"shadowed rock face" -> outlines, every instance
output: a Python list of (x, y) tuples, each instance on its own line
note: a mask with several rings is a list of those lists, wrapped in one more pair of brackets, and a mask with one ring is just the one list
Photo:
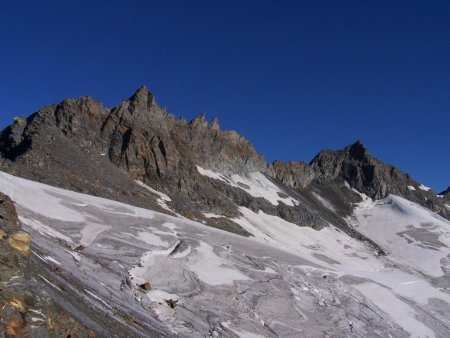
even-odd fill
[(408, 186), (420, 186), (408, 174), (404, 174), (394, 167), (382, 162), (370, 155), (362, 143), (357, 142), (341, 150), (335, 151), (331, 151), (327, 150), (320, 153), (312, 160), (311, 165), (317, 173), (317, 180), (325, 182), (339, 177), (348, 182), (351, 186), (375, 199), (379, 199), (384, 197), (389, 193), (414, 196), (414, 193), (410, 193)]
[(450, 200), (450, 185), (448, 188), (440, 193), (438, 194), (441, 196), (443, 196), (443, 199), (448, 200), (446, 201)]

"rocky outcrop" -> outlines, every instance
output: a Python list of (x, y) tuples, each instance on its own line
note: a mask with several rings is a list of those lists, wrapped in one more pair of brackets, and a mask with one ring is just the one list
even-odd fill
[(450, 186), (445, 190), (443, 191), (438, 194), (438, 195), (443, 197), (440, 197), (446, 200), (450, 200)]
[(316, 172), (316, 180), (320, 182), (326, 182), (336, 178), (340, 178), (349, 183), (352, 187), (361, 192), (374, 199), (380, 199), (385, 197), (389, 194), (401, 196), (418, 203), (434, 211), (441, 213), (441, 215), (448, 218), (450, 215), (446, 209), (433, 191), (414, 180), (410, 175), (403, 172), (391, 165), (385, 163), (372, 156), (361, 142), (357, 142), (341, 150), (335, 151), (326, 150), (320, 153), (314, 158), (310, 164)]
[(374, 199), (380, 199), (386, 197), (389, 193), (401, 196), (418, 203), (448, 218), (450, 217), (448, 210), (436, 196), (434, 192), (414, 180), (410, 175), (403, 172), (391, 165), (385, 163), (372, 156), (361, 142), (357, 141), (343, 149), (335, 151), (331, 150), (325, 150), (316, 155), (309, 165), (299, 162), (280, 163), (276, 162), (268, 169), (271, 176), (280, 180), (285, 184), (297, 189), (305, 188), (313, 182), (317, 184), (327, 185), (338, 179), (348, 183), (351, 187)]
[(352, 187), (374, 199), (384, 198), (388, 193), (397, 194), (404, 196), (413, 196), (412, 190), (408, 189), (408, 186), (420, 186), (409, 175), (403, 173), (394, 167), (380, 161), (371, 155), (360, 141), (357, 142), (341, 150), (335, 151), (326, 150), (321, 152), (314, 158), (310, 164), (316, 173), (316, 180), (323, 182), (333, 180), (339, 177), (349, 183)]
[[(216, 118), (209, 125), (204, 114), (199, 116), (188, 123), (183, 119), (177, 119), (158, 106), (153, 95), (143, 86), (136, 93), (113, 109), (103, 108), (101, 104), (89, 97), (82, 97), (76, 100), (68, 99), (59, 104), (45, 107), (27, 119), (19, 119), (2, 133), (0, 148), (3, 157), (13, 160), (32, 149), (37, 138), (44, 137), (55, 143), (57, 135), (51, 135), (57, 130), (79, 147), (87, 152), (108, 157), (113, 164), (126, 170), (135, 178), (143, 179), (162, 180), (182, 177), (185, 170), (196, 164), (222, 172), (244, 173), (249, 171), (265, 169), (265, 162), (263, 157), (257, 154), (250, 142), (233, 131), (221, 131)], [(46, 158), (41, 159), (44, 163)]]
[(316, 176), (315, 170), (305, 162), (299, 162), (293, 161), (287, 162), (275, 161), (270, 165), (268, 167), (268, 174), (275, 179), (286, 185), (291, 187), (295, 189), (302, 189), (309, 185), (313, 181)]
[(87, 337), (96, 337), (95, 332), (87, 328), (55, 304), (47, 293), (45, 283), (36, 269), (30, 251), (31, 235), (27, 232), (22, 230), (12, 201), (6, 195), (0, 194), (0, 331), (7, 337), (66, 337), (70, 336)]

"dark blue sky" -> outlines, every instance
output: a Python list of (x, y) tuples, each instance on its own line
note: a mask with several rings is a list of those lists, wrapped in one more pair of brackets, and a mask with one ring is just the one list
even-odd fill
[(319, 1), (112, 1), (1, 1), (0, 6), (0, 127), (7, 126), (15, 115), (29, 115), (43, 105), (58, 102), (67, 97), (92, 96), (112, 107), (144, 84), (154, 92), (160, 104), (176, 115), (190, 118), (205, 111), (210, 119), (217, 115), (223, 128), (236, 130), (252, 141), (258, 151), (269, 160), (309, 160), (323, 148), (341, 148), (360, 138), (373, 154), (411, 174), (418, 180), (438, 191), (450, 185), (450, 1)]

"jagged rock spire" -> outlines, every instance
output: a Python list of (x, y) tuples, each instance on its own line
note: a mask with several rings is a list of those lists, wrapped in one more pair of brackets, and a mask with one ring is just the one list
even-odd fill
[(157, 106), (156, 101), (153, 94), (148, 90), (146, 86), (142, 86), (128, 99), (135, 109), (146, 109)]
[(210, 128), (214, 130), (219, 130), (220, 128), (219, 124), (219, 120), (217, 118), (213, 118), (212, 122), (211, 120)]
[(348, 150), (350, 158), (361, 161), (362, 160), (366, 157), (367, 153), (367, 151), (365, 147), (361, 141), (359, 140), (358, 140), (353, 144), (351, 145), (346, 148)]
[(206, 115), (207, 114), (203, 113), (202, 114), (196, 117), (192, 120), (189, 122), (189, 126), (193, 128), (199, 128), (197, 127), (206, 128), (208, 125), (208, 123), (206, 119)]
[(450, 185), (447, 189), (439, 193), (439, 195), (444, 196), (448, 196), (450, 199)]

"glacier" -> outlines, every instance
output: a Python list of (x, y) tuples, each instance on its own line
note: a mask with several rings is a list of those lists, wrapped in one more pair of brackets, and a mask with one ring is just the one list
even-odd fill
[[(347, 222), (387, 251), (387, 256), (380, 255), (370, 246), (349, 236), (331, 224), (320, 230), (299, 226), (274, 216), (240, 207), (241, 216), (233, 219), (253, 236), (247, 238), (209, 227), (182, 217), (171, 216), (114, 201), (57, 188), (0, 172), (0, 190), (14, 201), (23, 228), (32, 234), (32, 258), (41, 279), (47, 284), (49, 294), (103, 336), (115, 336), (110, 327), (126, 327), (130, 336), (191, 337), (448, 337), (450, 333), (450, 222), (417, 204), (393, 195), (376, 202), (366, 197), (356, 208)], [(261, 195), (267, 193), (273, 203), (278, 203), (278, 198), (295, 202), (294, 198), (274, 195), (274, 188), (254, 175), (246, 180), (243, 188)], [(161, 196), (161, 204), (168, 199)]]

